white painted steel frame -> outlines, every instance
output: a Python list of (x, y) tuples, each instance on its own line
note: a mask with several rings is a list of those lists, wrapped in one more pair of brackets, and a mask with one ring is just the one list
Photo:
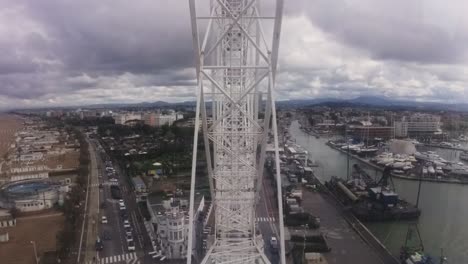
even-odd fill
[[(258, 0), (211, 0), (209, 15), (197, 17), (195, 7), (195, 0), (189, 0), (198, 85), (193, 152), (190, 202), (188, 252), (193, 252), (193, 218), (198, 136), (201, 122), (203, 133), (210, 188), (214, 207), (215, 227), (215, 241), (201, 263), (270, 263), (263, 252), (263, 239), (257, 232), (255, 222), (255, 212), (262, 180), (267, 138), (271, 132), (274, 137), (276, 165), (277, 197), (279, 212), (280, 248), (281, 263), (285, 263), (284, 233), (282, 211), (282, 199), (275, 103), (273, 94), (281, 26), (283, 1), (277, 0), (275, 16), (260, 16)], [(273, 21), (273, 34), (271, 43), (267, 42), (261, 21), (266, 20)], [(260, 97), (263, 93), (267, 94), (264, 122), (259, 122)], [(198, 20), (208, 21), (206, 31), (199, 31)], [(211, 101), (211, 110), (208, 114), (206, 100)], [(186, 263), (191, 264), (192, 259), (189, 255)], [(204, 32), (203, 41), (200, 47), (200, 37)]]

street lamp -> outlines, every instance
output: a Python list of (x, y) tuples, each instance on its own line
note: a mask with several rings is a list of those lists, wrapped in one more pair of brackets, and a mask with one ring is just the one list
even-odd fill
[(39, 262), (37, 254), (36, 245), (35, 241), (31, 241), (29, 242), (33, 245), (35, 260), (36, 260), (36, 264), (39, 264)]

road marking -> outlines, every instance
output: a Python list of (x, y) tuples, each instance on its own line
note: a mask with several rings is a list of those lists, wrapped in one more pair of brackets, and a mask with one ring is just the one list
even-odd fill
[[(111, 256), (105, 257), (101, 259), (97, 263), (98, 263), (103, 264), (108, 264), (120, 262), (124, 261), (127, 263), (140, 263), (137, 256), (136, 252), (132, 252), (134, 253), (125, 253), (118, 255)], [(97, 264), (95, 263), (97, 262), (89, 261), (87, 261), (86, 264)]]
[(258, 217), (257, 219), (256, 217), (256, 222), (274, 222), (276, 221), (275, 217)]
[[(118, 186), (119, 184), (119, 182), (109, 182), (107, 181), (101, 184), (104, 186), (114, 186), (112, 185)], [(89, 186), (93, 187), (98, 187), (99, 185), (99, 183), (94, 183)]]

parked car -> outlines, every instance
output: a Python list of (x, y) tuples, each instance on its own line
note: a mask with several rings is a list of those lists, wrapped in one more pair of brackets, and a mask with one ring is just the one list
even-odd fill
[(113, 199), (121, 199), (122, 197), (121, 191), (119, 187), (114, 185), (113, 186), (112, 185), (110, 189), (111, 191), (111, 195)]
[(131, 226), (128, 220), (124, 220), (123, 225), (124, 223), (124, 228), (131, 227)]
[(131, 235), (126, 235), (126, 239), (127, 243), (130, 242), (134, 241), (133, 240), (133, 236)]
[(107, 217), (106, 216), (102, 216), (101, 223), (103, 224), (107, 224), (108, 222)]
[(128, 251), (135, 251), (135, 244), (132, 240), (132, 242), (128, 242), (127, 247)]
[(121, 213), (120, 214), (123, 220), (128, 219), (128, 214), (126, 210), (122, 210), (120, 211)]
[(128, 235), (132, 235), (132, 228), (130, 227), (126, 227), (124, 228), (125, 230), (125, 234)]

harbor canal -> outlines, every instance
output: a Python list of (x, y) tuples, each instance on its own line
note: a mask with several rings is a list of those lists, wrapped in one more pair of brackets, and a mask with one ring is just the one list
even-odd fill
[[(419, 203), (422, 213), (418, 221), (419, 228), (424, 244), (425, 251), (437, 259), (440, 255), (441, 248), (448, 259), (448, 263), (468, 263), (468, 185), (426, 182), (422, 182), (422, 186)], [(345, 154), (331, 148), (326, 145), (328, 138), (317, 138), (300, 130), (298, 121), (293, 121), (289, 130), (293, 140), (307, 150), (311, 159), (319, 165), (315, 170), (316, 176), (323, 181), (328, 181), (332, 175), (346, 179), (348, 159)], [(405, 242), (409, 222), (367, 223), (365, 224), (395, 256), (399, 255), (400, 248)], [(401, 198), (416, 204), (419, 181), (415, 181), (393, 178), (395, 187)], [(444, 158), (451, 160), (457, 159), (459, 154), (455, 151), (444, 149), (432, 149)], [(367, 167), (357, 160), (349, 159), (349, 169), (351, 173), (353, 164), (358, 163), (366, 169)], [(367, 168), (369, 174), (380, 178), (382, 172)]]

